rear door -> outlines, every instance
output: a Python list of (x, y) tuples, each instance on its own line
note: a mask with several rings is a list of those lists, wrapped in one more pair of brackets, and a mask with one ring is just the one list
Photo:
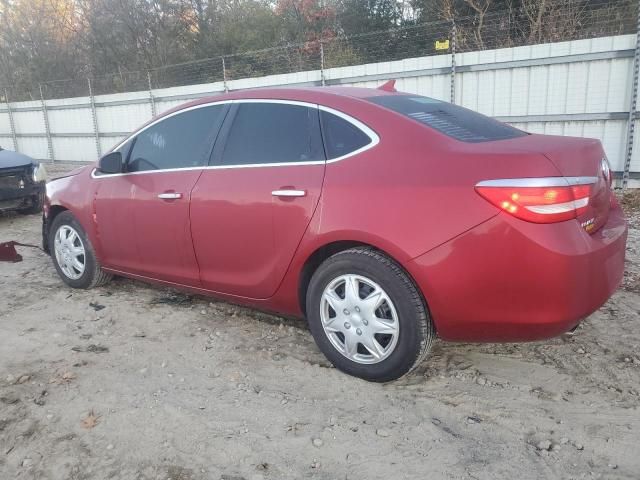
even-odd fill
[(271, 100), (236, 101), (227, 117), (214, 153), (213, 166), (205, 170), (192, 191), (191, 200), (191, 226), (193, 241), (203, 287), (215, 291), (251, 298), (269, 298), (277, 289), (317, 206), (322, 187), (325, 165), (317, 105)]

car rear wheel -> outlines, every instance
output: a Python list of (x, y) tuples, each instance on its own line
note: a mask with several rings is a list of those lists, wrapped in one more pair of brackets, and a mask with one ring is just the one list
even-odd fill
[(54, 265), (59, 275), (66, 284), (74, 288), (87, 289), (102, 285), (111, 279), (111, 275), (103, 272), (90, 242), (83, 228), (71, 212), (65, 211), (56, 216), (51, 226), (49, 238), (49, 247)]
[(371, 381), (384, 382), (396, 379), (409, 372), (421, 362), (430, 349), (435, 333), (430, 317), (420, 294), (410, 278), (396, 262), (380, 252), (371, 248), (357, 247), (337, 253), (321, 264), (312, 277), (307, 293), (307, 316), (311, 331), (318, 346), (335, 367), (347, 373)]

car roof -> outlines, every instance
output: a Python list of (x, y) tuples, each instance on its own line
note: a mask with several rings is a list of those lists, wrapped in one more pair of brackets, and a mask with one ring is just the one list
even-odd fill
[(362, 98), (384, 95), (393, 95), (398, 93), (377, 89), (360, 87), (338, 86), (315, 87), (275, 87), (253, 88), (240, 90), (225, 94), (208, 98), (213, 99), (220, 99), (221, 97), (238, 98), (273, 98), (280, 97), (293, 100), (297, 98), (325, 98), (339, 96), (343, 97)]
[(178, 106), (162, 114), (158, 118), (174, 112), (199, 105), (232, 100), (251, 99), (267, 99), (297, 101), (303, 102), (325, 104), (329, 106), (342, 103), (341, 100), (349, 100), (355, 101), (375, 96), (398, 95), (403, 95), (402, 93), (362, 87), (329, 86), (325, 87), (272, 87), (244, 89), (212, 96), (203, 97)]
[(176, 106), (155, 116), (135, 130), (132, 134), (125, 138), (122, 143), (127, 141), (140, 130), (161, 119), (174, 113), (193, 107), (219, 102), (245, 99), (282, 100), (315, 103), (341, 110), (351, 110), (364, 104), (368, 107), (378, 109), (382, 108), (363, 99), (371, 97), (393, 95), (406, 95), (406, 93), (398, 92), (390, 92), (386, 90), (358, 87), (336, 86), (319, 87), (271, 87), (243, 89), (211, 96), (202, 97)]

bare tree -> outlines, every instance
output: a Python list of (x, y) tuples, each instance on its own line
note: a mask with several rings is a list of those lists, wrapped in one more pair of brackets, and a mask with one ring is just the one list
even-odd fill
[(484, 49), (485, 47), (482, 35), (483, 35), (483, 29), (485, 17), (487, 13), (493, 2), (493, 0), (464, 0), (467, 5), (473, 9), (476, 13), (476, 25), (474, 35), (475, 40), (477, 45), (480, 49)]

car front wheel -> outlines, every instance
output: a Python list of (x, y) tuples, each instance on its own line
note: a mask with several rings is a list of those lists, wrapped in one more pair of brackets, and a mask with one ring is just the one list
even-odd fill
[(94, 250), (83, 228), (71, 212), (65, 211), (56, 216), (51, 226), (49, 237), (49, 247), (54, 265), (59, 275), (66, 284), (74, 288), (87, 289), (102, 285), (110, 279), (111, 275), (103, 272)]
[(434, 328), (422, 298), (411, 279), (397, 263), (379, 251), (370, 248), (358, 247), (337, 253), (321, 264), (312, 277), (307, 293), (307, 316), (311, 331), (318, 346), (335, 367), (347, 373), (371, 381), (384, 382), (396, 379), (409, 372), (419, 364), (429, 351), (435, 334)]

